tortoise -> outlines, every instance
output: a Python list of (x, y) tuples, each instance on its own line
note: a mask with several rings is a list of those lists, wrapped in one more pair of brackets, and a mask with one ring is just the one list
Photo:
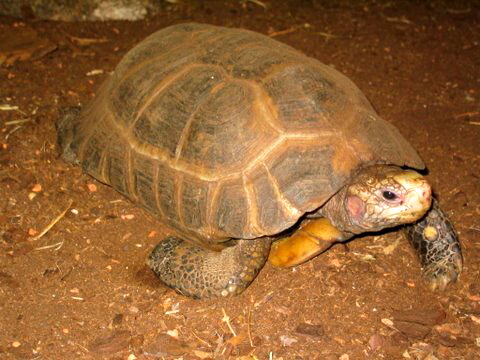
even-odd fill
[(394, 126), (380, 118), (362, 92), (345, 76), (328, 66), (264, 35), (246, 30), (190, 23), (167, 27), (149, 36), (127, 53), (90, 103), (84, 109), (68, 108), (57, 121), (58, 142), (65, 160), (81, 166), (85, 172), (115, 189), (151, 213), (176, 232), (156, 245), (146, 262), (163, 283), (180, 293), (195, 298), (207, 298), (237, 295), (248, 287), (268, 259), (274, 266), (287, 267), (305, 262), (338, 242), (344, 242), (358, 234), (400, 226), (419, 255), (425, 277), (431, 287), (443, 289), (456, 280), (462, 269), (461, 247), (454, 227), (433, 196), (427, 180), (419, 173), (425, 166), (418, 154)]

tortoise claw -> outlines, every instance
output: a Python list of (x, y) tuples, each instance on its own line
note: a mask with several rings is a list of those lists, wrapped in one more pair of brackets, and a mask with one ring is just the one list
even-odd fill
[(429, 285), (430, 289), (434, 291), (436, 290), (443, 291), (446, 289), (448, 285), (457, 281), (460, 274), (462, 270), (463, 264), (461, 258), (455, 257), (447, 257), (436, 263), (433, 263), (428, 266), (424, 268), (423, 273), (424, 278)]

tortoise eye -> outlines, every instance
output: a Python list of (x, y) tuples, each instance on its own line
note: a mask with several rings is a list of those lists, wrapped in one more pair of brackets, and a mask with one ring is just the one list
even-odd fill
[(389, 201), (392, 201), (397, 199), (397, 195), (394, 192), (386, 190), (382, 192), (382, 194), (383, 198)]

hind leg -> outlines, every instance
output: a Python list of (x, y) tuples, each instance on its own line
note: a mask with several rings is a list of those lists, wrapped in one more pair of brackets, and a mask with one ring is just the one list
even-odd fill
[(432, 207), (423, 219), (405, 229), (407, 237), (419, 255), (423, 270), (424, 276), (432, 289), (445, 289), (448, 284), (456, 281), (462, 270), (463, 261), (460, 244), (458, 237), (454, 228), (447, 216), (440, 208), (435, 198)]
[(66, 161), (73, 164), (80, 164), (74, 151), (71, 147), (78, 124), (78, 118), (81, 111), (81, 107), (66, 107), (60, 109), (58, 117), (55, 124), (57, 133), (57, 141), (60, 148), (62, 154), (62, 158)]
[(148, 258), (147, 263), (163, 283), (184, 295), (196, 298), (203, 298), (226, 297), (240, 294), (254, 279), (265, 263), (270, 249), (271, 240), (267, 238), (252, 240), (237, 240), (234, 245), (218, 252), (198, 247), (175, 237), (168, 237), (157, 245)]

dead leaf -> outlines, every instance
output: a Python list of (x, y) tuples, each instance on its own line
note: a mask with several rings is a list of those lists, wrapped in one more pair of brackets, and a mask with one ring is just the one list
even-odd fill
[(401, 321), (394, 321), (394, 327), (402, 333), (409, 338), (414, 339), (423, 339), (431, 332), (432, 328), (424, 325), (411, 322)]
[(130, 331), (126, 330), (118, 330), (109, 335), (105, 337), (100, 337), (96, 339), (93, 343), (88, 346), (88, 350), (93, 353), (109, 355), (113, 354), (128, 348), (131, 335)]
[(193, 350), (193, 346), (190, 345), (183, 341), (178, 340), (166, 334), (159, 334), (153, 342), (146, 346), (145, 345), (144, 353), (147, 355), (159, 357), (172, 356), (181, 356)]
[(296, 332), (303, 335), (307, 335), (317, 337), (321, 337), (326, 333), (321, 325), (316, 325), (305, 323), (300, 323), (295, 329)]
[(23, 61), (39, 59), (57, 49), (57, 45), (52, 42), (47, 38), (39, 36), (36, 31), (28, 27), (16, 28), (6, 27), (0, 33), (0, 65), (11, 66), (18, 61)]
[(412, 322), (424, 325), (435, 325), (440, 324), (444, 321), (446, 317), (446, 313), (441, 309), (413, 309), (409, 310), (399, 310), (393, 311), (393, 317), (395, 321), (403, 321)]

